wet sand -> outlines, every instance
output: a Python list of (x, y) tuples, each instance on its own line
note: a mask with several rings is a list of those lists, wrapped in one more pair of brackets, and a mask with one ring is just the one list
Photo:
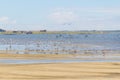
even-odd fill
[(79, 59), (84, 59), (82, 60), (86, 59), (84, 60), (89, 59), (87, 60), (92, 59), (107, 59), (116, 60), (120, 60), (120, 54), (119, 53), (109, 54), (103, 54), (105, 55), (101, 54), (93, 54), (89, 53), (85, 54), (21, 54), (9, 53), (5, 53), (5, 51), (0, 51), (0, 59), (76, 59), (74, 58)]
[(11, 54), (3, 53), (5, 54), (0, 54), (0, 59), (60, 59), (71, 58), (75, 56), (76, 55), (63, 54), (56, 54), (58, 55), (54, 54)]
[(120, 63), (95, 63), (91, 62), (93, 63), (69, 63), (63, 64), (65, 63), (43, 64), (27, 64), (25, 65), (26, 64), (16, 65), (0, 64), (0, 80), (119, 80), (120, 78)]

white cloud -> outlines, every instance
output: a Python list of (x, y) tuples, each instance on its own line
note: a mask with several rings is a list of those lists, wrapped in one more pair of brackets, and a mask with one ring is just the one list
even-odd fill
[(5, 24), (15, 24), (16, 22), (16, 20), (12, 20), (5, 16), (6, 17), (0, 17), (0, 23)]
[[(102, 30), (107, 29), (105, 30), (112, 29), (120, 29), (120, 22), (119, 24), (120, 18), (119, 19), (120, 15), (120, 11), (119, 8), (58, 8), (53, 11), (52, 12), (49, 16), (49, 20), (51, 20), (50, 23), (52, 22), (52, 26), (51, 26), (52, 28), (50, 29), (61, 30), (74, 30), (72, 29), (77, 30)], [(63, 23), (72, 23), (72, 25), (62, 25), (60, 24), (65, 24)]]
[(75, 12), (69, 11), (57, 11), (53, 12), (53, 13), (49, 15), (49, 19), (52, 20), (53, 23), (62, 24), (68, 23), (72, 23), (76, 21), (77, 21), (78, 17), (77, 14), (73, 13)]
[(84, 11), (93, 12), (120, 12), (120, 11), (119, 7), (77, 7), (79, 8), (74, 8), (74, 10)]
[(119, 15), (120, 13), (120, 9), (116, 8), (103, 8), (99, 9), (96, 9), (95, 12), (107, 14)]

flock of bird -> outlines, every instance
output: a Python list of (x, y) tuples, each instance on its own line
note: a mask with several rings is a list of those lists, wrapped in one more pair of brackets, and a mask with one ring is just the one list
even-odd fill
[[(19, 48), (16, 47), (19, 46), (24, 45), (21, 47), (24, 47), (23, 50), (25, 54), (100, 54), (104, 56), (107, 54), (105, 53), (111, 53), (115, 50), (100, 49), (102, 50), (97, 49), (99, 50), (92, 48), (94, 49), (90, 49), (90, 47), (86, 48), (84, 48), (86, 47), (82, 48), (84, 44), (79, 43), (79, 40), (77, 43), (77, 39), (75, 42), (74, 40), (74, 36), (70, 35), (65, 36), (61, 34), (57, 35), (56, 36), (55, 34), (54, 39), (39, 39), (37, 40), (33, 39), (29, 39), (28, 41), (28, 38), (22, 39), (9, 38), (7, 39), (1, 38), (0, 40), (0, 44), (3, 45), (8, 45), (5, 48), (5, 50), (12, 50), (16, 51), (16, 49), (18, 54), (19, 52)], [(84, 38), (90, 37), (88, 35), (84, 35)]]

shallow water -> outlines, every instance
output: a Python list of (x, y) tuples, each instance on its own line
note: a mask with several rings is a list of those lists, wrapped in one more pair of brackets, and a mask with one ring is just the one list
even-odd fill
[(120, 50), (120, 33), (108, 33), (106, 34), (32, 34), (28, 35), (24, 34), (20, 35), (0, 35), (0, 50), (21, 50), (38, 51), (42, 51), (40, 50), (44, 51), (49, 50), (47, 51), (53, 50), (51, 51), (55, 50), (59, 50), (57, 51), (63, 50), (61, 51), (68, 50), (102, 50), (106, 49), (113, 50)]
[(0, 63), (9, 64), (35, 64), (39, 63), (37, 64), (46, 63), (71, 63), (84, 62), (120, 62), (120, 58), (118, 59), (113, 59), (115, 58), (109, 59), (111, 58), (103, 59), (105, 58), (100, 58), (96, 59), (98, 58), (94, 59), (89, 58), (85, 59), (78, 59), (74, 58), (76, 59), (45, 59), (37, 60), (23, 59), (0, 59)]

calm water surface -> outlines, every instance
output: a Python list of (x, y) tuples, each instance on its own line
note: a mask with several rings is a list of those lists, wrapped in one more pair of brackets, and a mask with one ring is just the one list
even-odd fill
[(19, 35), (0, 35), (0, 50), (26, 50), (24, 49), (31, 50), (98, 50), (107, 49), (120, 50), (120, 33), (111, 33), (107, 34), (35, 34), (25, 35), (27, 34)]
[(86, 58), (88, 59), (47, 59), (37, 60), (23, 59), (0, 59), (0, 63), (11, 64), (32, 64), (39, 63), (37, 64), (41, 63), (39, 64), (44, 63), (74, 63), (77, 62), (75, 63), (80, 62), (120, 62), (120, 58), (118, 59), (109, 59), (111, 58), (106, 59), (102, 58), (94, 59), (88, 58), (90, 59)]

